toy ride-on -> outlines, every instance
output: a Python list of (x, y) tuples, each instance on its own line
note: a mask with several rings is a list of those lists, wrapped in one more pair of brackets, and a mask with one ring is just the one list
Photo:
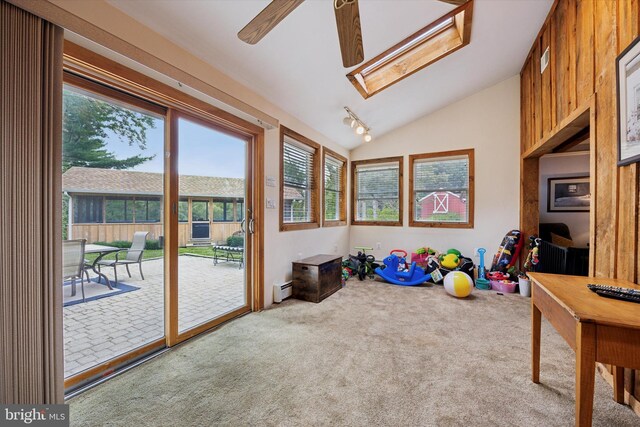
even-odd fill
[[(406, 252), (399, 250), (393, 250), (390, 255), (383, 260), (384, 268), (380, 267), (376, 268), (375, 271), (381, 278), (390, 283), (405, 286), (412, 286), (419, 285), (427, 281), (431, 278), (431, 274), (426, 274), (423, 269), (417, 266), (416, 262), (412, 262), (409, 268), (406, 268)], [(394, 252), (404, 253), (404, 256), (398, 257)]]

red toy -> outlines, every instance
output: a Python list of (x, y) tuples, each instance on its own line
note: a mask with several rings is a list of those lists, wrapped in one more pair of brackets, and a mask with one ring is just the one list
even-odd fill
[(521, 232), (518, 230), (511, 230), (503, 239), (499, 248), (493, 259), (490, 271), (495, 272), (493, 271), (505, 272), (517, 262), (523, 243)]

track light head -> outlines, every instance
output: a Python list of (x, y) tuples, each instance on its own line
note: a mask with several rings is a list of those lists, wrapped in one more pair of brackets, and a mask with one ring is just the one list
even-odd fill
[(371, 141), (372, 140), (372, 136), (367, 132), (368, 133), (365, 133), (363, 138), (366, 143), (367, 141), (367, 143)]
[(356, 128), (356, 132), (358, 135), (362, 135), (365, 131), (365, 129), (363, 125), (362, 124), (358, 124), (358, 126)]

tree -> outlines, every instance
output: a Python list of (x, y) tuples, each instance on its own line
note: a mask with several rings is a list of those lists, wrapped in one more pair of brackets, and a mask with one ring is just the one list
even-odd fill
[(118, 159), (114, 153), (105, 149), (108, 137), (112, 134), (130, 146), (137, 145), (140, 150), (146, 150), (146, 131), (155, 126), (153, 117), (66, 89), (63, 94), (63, 172), (71, 167), (76, 166), (111, 169), (125, 169), (132, 168), (154, 158), (154, 156), (148, 156), (137, 155), (122, 159)]

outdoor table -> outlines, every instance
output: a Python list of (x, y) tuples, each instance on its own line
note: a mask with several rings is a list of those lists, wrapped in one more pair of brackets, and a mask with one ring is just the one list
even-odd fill
[(102, 245), (90, 244), (85, 244), (85, 254), (99, 254), (90, 266), (93, 271), (99, 277), (98, 282), (100, 282), (100, 277), (104, 278), (107, 285), (111, 290), (113, 289), (107, 276), (99, 271), (97, 268), (98, 263), (102, 258), (108, 254), (120, 251), (122, 249), (115, 247)]

